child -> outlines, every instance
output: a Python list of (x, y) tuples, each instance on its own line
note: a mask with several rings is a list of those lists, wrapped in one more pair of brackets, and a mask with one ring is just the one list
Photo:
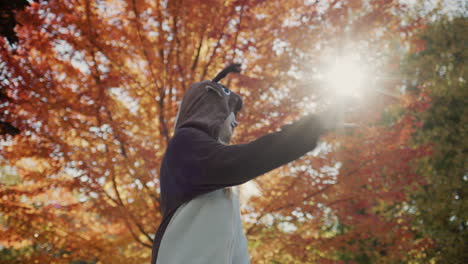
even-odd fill
[(237, 125), (236, 116), (242, 107), (242, 98), (218, 82), (230, 72), (240, 72), (240, 64), (232, 64), (219, 73), (212, 81), (204, 81), (193, 84), (184, 96), (179, 111), (174, 136), (170, 141), (163, 159), (160, 172), (161, 204), (163, 219), (154, 240), (151, 264), (186, 264), (227, 263), (241, 264), (250, 263), (247, 241), (242, 229), (238, 195), (234, 192), (229, 195), (223, 189), (239, 185), (296, 159), (314, 149), (321, 134), (336, 127), (337, 114), (332, 111), (320, 116), (310, 115), (304, 117), (292, 124), (284, 126), (280, 131), (268, 134), (248, 144), (228, 145), (234, 129)]

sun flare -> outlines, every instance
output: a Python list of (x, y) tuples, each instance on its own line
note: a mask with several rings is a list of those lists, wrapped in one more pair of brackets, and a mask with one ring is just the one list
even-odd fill
[(370, 73), (366, 66), (363, 62), (359, 60), (359, 57), (353, 56), (337, 58), (330, 64), (330, 67), (326, 71), (323, 76), (323, 80), (324, 80), (328, 88), (338, 95), (353, 96), (360, 96), (364, 87), (369, 84), (371, 78)]

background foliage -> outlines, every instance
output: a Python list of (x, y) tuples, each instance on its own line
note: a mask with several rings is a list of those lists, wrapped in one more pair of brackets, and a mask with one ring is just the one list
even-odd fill
[(468, 91), (466, 82), (467, 72), (466, 66), (467, 56), (466, 44), (468, 41), (467, 22), (466, 18), (457, 18), (451, 21), (445, 18), (427, 26), (420, 38), (424, 43), (424, 49), (407, 57), (405, 68), (417, 77), (417, 81), (420, 86), (418, 93), (430, 106), (427, 110), (417, 114), (411, 113), (421, 122), (422, 128), (415, 133), (413, 142), (417, 144), (425, 144), (430, 146), (431, 154), (418, 162), (418, 173), (424, 176), (426, 184), (420, 186), (417, 192), (412, 193), (411, 204), (417, 208), (416, 225), (428, 236), (434, 238), (434, 246), (428, 253), (428, 257), (437, 259), (437, 263), (461, 263), (468, 258), (466, 250), (468, 238), (467, 234), (468, 204), (464, 199), (467, 195), (468, 186), (467, 163), (468, 146), (467, 137), (467, 115)]
[(257, 179), (261, 193), (243, 207), (244, 224), (253, 263), (424, 263), (431, 262), (461, 263), (466, 245), (466, 106), (466, 19), (462, 17), (454, 20), (438, 18), (430, 23), (398, 1), (217, 1), (177, 0), (173, 1), (117, 0), (51, 0), (30, 3), (24, 10), (15, 11), (15, 37), (0, 38), (0, 104), (2, 125), (0, 195), (0, 261), (4, 263), (149, 263), (152, 240), (160, 221), (158, 168), (173, 127), (178, 101), (193, 82), (212, 78), (227, 62), (236, 61), (244, 64), (243, 74), (225, 80), (227, 85), (243, 96), (245, 104), (235, 138), (236, 143), (248, 142), (293, 120), (305, 112), (319, 111), (331, 101), (326, 88), (307, 77), (322, 67), (324, 54), (345, 52), (350, 43), (358, 43), (353, 51), (362, 54), (385, 79), (378, 87), (394, 92), (405, 91), (398, 100), (370, 91), (359, 115), (350, 117), (362, 127), (350, 134), (327, 135), (319, 148), (298, 160)]

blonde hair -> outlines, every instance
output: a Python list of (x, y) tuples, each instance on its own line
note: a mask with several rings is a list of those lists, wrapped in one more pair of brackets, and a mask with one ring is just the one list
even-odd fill
[(224, 193), (231, 198), (234, 198), (234, 196), (238, 196), (241, 206), (245, 206), (250, 199), (252, 197), (261, 195), (261, 193), (260, 189), (258, 185), (255, 181), (252, 180), (240, 185), (224, 188)]

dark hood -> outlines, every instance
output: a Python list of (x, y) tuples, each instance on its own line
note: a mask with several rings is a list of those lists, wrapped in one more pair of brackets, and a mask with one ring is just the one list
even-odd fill
[(217, 140), (219, 133), (220, 127), (231, 112), (236, 113), (241, 110), (243, 103), (241, 97), (230, 90), (223, 85), (216, 82), (207, 80), (193, 84), (185, 94), (180, 106), (175, 131), (183, 127), (192, 127), (200, 129), (204, 131)]

